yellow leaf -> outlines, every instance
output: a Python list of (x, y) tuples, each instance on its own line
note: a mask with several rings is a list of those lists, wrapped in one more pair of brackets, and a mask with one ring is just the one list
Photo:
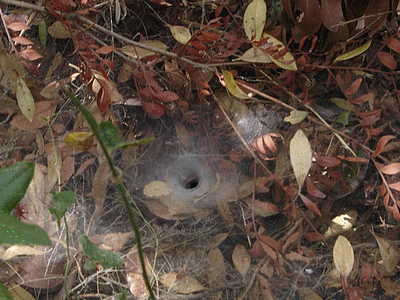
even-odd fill
[(64, 142), (69, 146), (72, 148), (77, 149), (75, 150), (85, 151), (91, 148), (93, 145), (94, 138), (92, 133), (84, 132), (76, 132), (69, 134), (64, 138)]
[[(297, 71), (297, 66), (293, 56), (290, 52), (287, 52), (284, 56), (278, 59), (274, 58), (273, 56), (267, 53), (266, 53), (275, 64), (279, 67), (283, 69), (295, 71)], [(267, 43), (272, 43), (273, 46), (277, 46), (280, 51), (284, 49), (285, 45), (280, 41), (274, 37), (268, 34), (265, 33), (261, 36), (264, 38), (268, 38)]]
[(10, 296), (15, 300), (35, 300), (35, 297), (34, 297), (27, 291), (20, 286), (12, 283), (9, 289)]
[(307, 138), (300, 128), (293, 137), (290, 142), (290, 159), (296, 179), (298, 183), (299, 187), (299, 192), (301, 189), (303, 184), (306, 177), (311, 166), (312, 160), (312, 151), (311, 147)]
[(251, 48), (244, 53), (243, 55), (236, 59), (234, 60), (237, 61), (237, 60), (255, 63), (271, 63), (272, 61), (269, 55), (266, 53), (261, 49), (257, 47), (253, 46), (253, 48)]
[[(123, 53), (135, 59), (141, 59), (145, 57), (150, 56), (155, 54), (155, 52), (150, 50), (145, 49), (131, 45), (124, 47), (120, 49)], [(168, 46), (163, 43), (159, 41), (153, 40), (148, 40), (140, 43), (141, 44), (162, 50), (164, 50), (168, 49)]]
[(249, 99), (250, 97), (238, 86), (233, 77), (232, 73), (226, 70), (224, 70), (223, 73), (226, 86), (229, 92), (235, 97), (241, 99)]
[(260, 41), (264, 28), (266, 20), (267, 12), (267, 7), (264, 0), (253, 0), (248, 6), (244, 14), (244, 29), (248, 39), (251, 41)]
[(166, 286), (167, 287), (179, 293), (184, 294), (190, 294), (201, 291), (206, 289), (196, 278), (189, 276), (184, 276), (183, 278), (179, 278), (177, 273), (168, 273), (159, 277), (160, 282)]
[(345, 237), (340, 235), (337, 239), (334, 246), (333, 251), (333, 259), (335, 267), (341, 275), (345, 278), (349, 275), (353, 267), (354, 261), (354, 251), (349, 241)]
[(18, 105), (23, 115), (24, 115), (31, 123), (35, 114), (35, 103), (32, 95), (29, 89), (24, 80), (20, 77), (18, 77), (17, 81), (16, 96)]
[(156, 198), (169, 195), (172, 193), (172, 189), (166, 182), (162, 181), (153, 181), (149, 183), (144, 187), (143, 194), (148, 197), (156, 197)]
[(290, 115), (284, 118), (284, 121), (287, 122), (291, 123), (292, 125), (297, 124), (304, 120), (307, 117), (308, 113), (308, 112), (296, 110), (292, 110), (290, 113)]
[(191, 37), (192, 37), (189, 29), (183, 26), (175, 25), (177, 26), (167, 25), (176, 41), (177, 41), (181, 44), (185, 45), (190, 41)]
[(371, 44), (371, 40), (368, 41), (368, 42), (361, 46), (351, 51), (338, 56), (333, 62), (342, 61), (348, 60), (359, 55), (363, 53), (369, 48)]

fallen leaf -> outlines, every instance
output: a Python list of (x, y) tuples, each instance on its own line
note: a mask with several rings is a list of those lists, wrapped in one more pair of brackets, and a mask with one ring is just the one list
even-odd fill
[(264, 28), (266, 20), (267, 14), (267, 7), (264, 0), (253, 0), (248, 6), (244, 14), (243, 24), (244, 28), (247, 38), (251, 41), (260, 41)]
[(167, 196), (171, 194), (172, 192), (172, 188), (166, 182), (162, 181), (152, 181), (145, 186), (143, 190), (143, 194), (148, 197), (154, 198), (158, 198), (163, 196)]
[(333, 259), (335, 267), (339, 271), (340, 275), (346, 279), (350, 273), (353, 267), (354, 261), (354, 251), (352, 246), (348, 240), (344, 236), (340, 235), (337, 239), (333, 248)]
[(9, 290), (10, 296), (11, 296), (13, 300), (35, 300), (35, 297), (34, 297), (27, 291), (20, 286), (15, 284), (10, 284)]
[(227, 70), (223, 70), (224, 80), (226, 84), (226, 87), (231, 94), (235, 97), (241, 99), (248, 99), (250, 98), (238, 85), (235, 81), (231, 72)]
[(334, 63), (339, 61), (343, 61), (348, 60), (357, 56), (365, 52), (369, 48), (371, 44), (371, 40), (368, 40), (368, 42), (361, 46), (353, 50), (343, 54), (339, 55), (334, 61)]
[[(129, 252), (125, 260), (125, 264), (127, 283), (129, 289), (132, 294), (133, 295), (140, 300), (144, 300), (148, 298), (149, 292), (145, 283), (143, 276), (143, 269), (142, 269), (137, 250), (136, 244)], [(150, 280), (152, 285), (154, 281), (152, 267), (146, 254), (143, 254), (145, 263), (146, 275)]]
[(179, 278), (177, 273), (169, 273), (162, 275), (159, 279), (162, 284), (178, 293), (185, 294), (189, 294), (205, 290), (206, 289), (196, 278), (189, 276), (185, 276), (181, 278), (180, 277)]
[(11, 259), (17, 256), (24, 255), (43, 255), (45, 252), (37, 248), (36, 248), (29, 246), (17, 245), (16, 245), (9, 247), (5, 252), (1, 253), (0, 254), (0, 259), (7, 260)]
[(355, 223), (357, 218), (357, 211), (353, 210), (347, 212), (335, 217), (331, 222), (328, 228), (324, 234), (324, 238), (327, 239), (341, 234), (351, 229)]
[[(136, 46), (130, 45), (124, 47), (120, 49), (120, 51), (134, 59), (140, 59), (156, 54), (156, 52), (138, 47)], [(140, 43), (140, 44), (161, 50), (167, 50), (168, 46), (160, 41), (156, 40), (148, 40)]]
[(209, 285), (217, 288), (220, 287), (224, 286), (226, 279), (226, 267), (224, 258), (221, 252), (218, 248), (214, 248), (209, 251), (208, 256), (208, 257), (210, 264), (208, 271), (208, 273)]
[(185, 45), (190, 41), (192, 37), (189, 29), (186, 27), (178, 25), (173, 26), (168, 24), (167, 26), (170, 30), (175, 40), (181, 44)]
[(283, 121), (291, 123), (293, 125), (297, 124), (304, 120), (307, 116), (308, 114), (309, 113), (305, 111), (293, 110), (289, 113), (291, 114), (283, 119), (285, 120)]
[(307, 175), (311, 166), (312, 160), (312, 151), (311, 147), (307, 138), (300, 128), (293, 137), (290, 142), (290, 159), (297, 182), (299, 186), (299, 191), (300, 191)]
[(23, 115), (31, 122), (33, 121), (33, 118), (35, 114), (35, 102), (31, 93), (29, 89), (24, 80), (20, 77), (18, 77), (17, 81), (16, 96), (18, 105)]
[(397, 67), (397, 62), (395, 58), (390, 53), (383, 51), (381, 51), (377, 53), (377, 55), (380, 61), (387, 67), (392, 70), (396, 69)]
[(35, 113), (31, 122), (21, 113), (17, 114), (11, 121), (11, 125), (21, 130), (25, 131), (29, 131), (43, 127), (47, 124), (43, 119), (50, 117), (55, 113), (57, 105), (56, 101), (42, 101), (35, 103)]
[(391, 163), (391, 164), (384, 166), (380, 169), (381, 172), (387, 175), (394, 175), (400, 172), (400, 163)]
[(382, 257), (385, 269), (390, 275), (395, 273), (394, 272), (397, 267), (397, 265), (400, 261), (400, 251), (399, 247), (394, 244), (393, 241), (383, 238), (377, 236), (377, 235), (373, 235), (377, 241), (379, 248), (381, 257)]
[(242, 244), (237, 244), (239, 245), (236, 245), (233, 251), (232, 258), (233, 263), (235, 267), (242, 276), (243, 277), (245, 277), (250, 267), (251, 262), (251, 258), (249, 254), (245, 248)]
[(382, 137), (381, 137), (378, 142), (374, 151), (372, 155), (373, 157), (377, 157), (379, 155), (383, 152), (384, 148), (389, 141), (394, 138), (396, 137), (392, 135), (386, 135)]

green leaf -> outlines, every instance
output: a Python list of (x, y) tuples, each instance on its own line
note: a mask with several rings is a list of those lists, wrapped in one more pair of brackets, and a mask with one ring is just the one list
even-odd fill
[(24, 196), (31, 180), (32, 180), (34, 172), (35, 164), (31, 162), (20, 162), (5, 168), (0, 169), (0, 211), (10, 214), (15, 207)]
[(138, 146), (150, 143), (154, 141), (156, 139), (152, 137), (150, 138), (145, 138), (134, 141), (129, 142), (119, 143), (117, 147), (123, 149), (127, 149), (125, 148), (131, 147)]
[(119, 254), (114, 252), (99, 248), (88, 239), (84, 234), (79, 237), (79, 241), (82, 245), (84, 249), (84, 253), (89, 256), (90, 261), (96, 261), (100, 264), (106, 269), (114, 267), (117, 268), (122, 268), (124, 264), (124, 261)]
[(0, 299), (3, 300), (13, 300), (13, 299), (9, 293), (7, 288), (1, 281), (0, 283)]
[(119, 133), (117, 128), (112, 123), (108, 122), (102, 122), (99, 126), (98, 128), (100, 137), (107, 147), (112, 149), (116, 147), (120, 142)]
[(50, 213), (55, 215), (57, 219), (58, 227), (60, 227), (60, 222), (64, 215), (67, 210), (71, 205), (74, 202), (76, 195), (74, 192), (70, 191), (64, 191), (59, 193), (53, 192), (55, 191), (51, 191), (49, 192), (53, 195), (53, 199), (56, 205), (56, 207), (55, 208), (51, 207), (49, 209)]
[(122, 294), (119, 296), (118, 300), (127, 300), (127, 292), (125, 289)]
[(51, 245), (51, 242), (46, 232), (41, 228), (39, 226), (26, 224), (18, 220), (14, 217), (7, 213), (0, 211), (0, 244), (13, 245), (17, 244), (24, 245)]
[(39, 39), (41, 43), (44, 47), (46, 46), (47, 36), (47, 26), (45, 20), (41, 20), (39, 23)]

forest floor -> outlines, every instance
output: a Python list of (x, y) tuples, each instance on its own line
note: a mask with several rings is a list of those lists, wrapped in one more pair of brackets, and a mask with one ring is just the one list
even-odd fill
[[(34, 162), (34, 172), (24, 197), (11, 206), (0, 199), (0, 212), (11, 216), (16, 229), (25, 228), (21, 239), (9, 240), (4, 229), (0, 231), (0, 281), (0, 296), (8, 299), (400, 299), (400, 160), (400, 87), (398, 62), (400, 58), (399, 0), (375, 0), (332, 1), (324, 0), (224, 0), (206, 1), (184, 0), (70, 0), (26, 1), (0, 0), (1, 27), (0, 54), (0, 160), (3, 169), (19, 162)], [(22, 223), (39, 226), (51, 246), (34, 239)], [(0, 196), (10, 187), (0, 186)], [(125, 198), (123, 184), (131, 195)]]

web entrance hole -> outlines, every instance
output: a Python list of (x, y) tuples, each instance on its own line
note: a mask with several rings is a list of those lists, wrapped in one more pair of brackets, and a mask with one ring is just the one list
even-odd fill
[(198, 175), (194, 174), (187, 177), (184, 183), (184, 187), (189, 190), (192, 189), (196, 188), (199, 184), (200, 180), (197, 176)]

